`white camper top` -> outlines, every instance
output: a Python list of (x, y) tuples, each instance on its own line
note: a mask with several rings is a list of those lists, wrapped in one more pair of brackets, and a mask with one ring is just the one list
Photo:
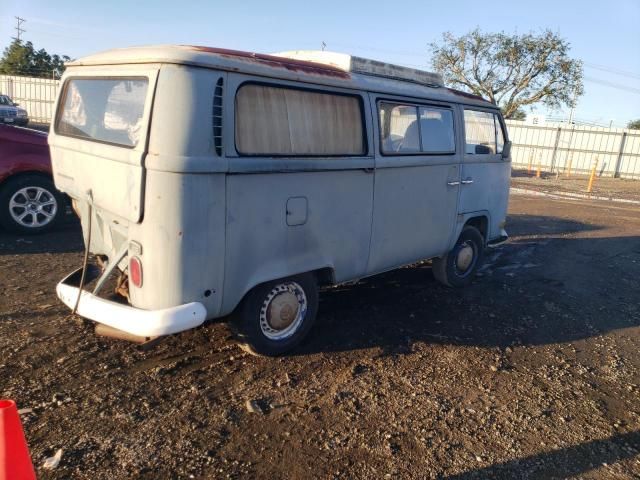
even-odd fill
[(444, 82), (441, 74), (415, 69), (364, 58), (343, 53), (313, 50), (298, 50), (271, 54), (274, 56), (307, 61), (328, 65), (350, 72), (418, 83), (433, 87), (444, 87)]
[(271, 55), (201, 46), (175, 45), (159, 45), (113, 49), (88, 56), (66, 63), (68, 67), (117, 65), (124, 64), (181, 64), (297, 81), (390, 94), (476, 105), (493, 108), (497, 107), (478, 96), (445, 87), (441, 75), (336, 52), (302, 50), (283, 52)]

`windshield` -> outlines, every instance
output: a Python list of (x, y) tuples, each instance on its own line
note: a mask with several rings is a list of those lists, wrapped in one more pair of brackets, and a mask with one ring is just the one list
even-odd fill
[(0, 105), (7, 106), (12, 106), (14, 105), (10, 98), (8, 96), (4, 95), (0, 95)]
[(62, 100), (61, 99), (56, 126), (56, 134), (71, 136), (129, 147), (136, 147), (141, 135), (144, 109), (148, 86), (148, 78), (110, 78), (108, 79), (71, 79), (66, 82)]

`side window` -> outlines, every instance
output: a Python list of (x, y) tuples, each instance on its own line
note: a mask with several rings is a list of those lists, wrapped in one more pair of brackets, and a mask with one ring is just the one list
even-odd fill
[(418, 153), (420, 150), (420, 142), (418, 120), (418, 111), (417, 107), (387, 103), (382, 102), (380, 105), (380, 116), (382, 147), (383, 153)]
[(496, 121), (493, 113), (473, 110), (469, 110), (465, 109), (464, 113), (465, 129), (465, 141), (466, 145), (465, 150), (466, 154), (496, 154)]
[(242, 155), (324, 156), (349, 156), (364, 155), (366, 151), (361, 101), (359, 97), (281, 87), (277, 87), (253, 84), (246, 84), (240, 87), (236, 95), (235, 110), (235, 135), (237, 152)]
[(453, 115), (451, 110), (435, 107), (406, 105), (384, 102), (380, 102), (379, 109), (381, 135), (381, 151), (386, 154), (413, 154), (417, 153), (440, 154), (454, 153), (455, 149), (453, 122)]
[(431, 107), (420, 107), (420, 125), (422, 145), (422, 151), (426, 153), (453, 153), (455, 149), (453, 123), (453, 116), (450, 110)]

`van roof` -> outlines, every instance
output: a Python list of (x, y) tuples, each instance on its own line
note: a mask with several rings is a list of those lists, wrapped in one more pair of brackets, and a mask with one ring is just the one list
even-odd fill
[(498, 108), (481, 97), (451, 88), (423, 84), (399, 78), (388, 78), (352, 72), (329, 64), (279, 56), (210, 47), (182, 45), (160, 45), (154, 46), (133, 47), (114, 49), (81, 58), (67, 63), (68, 67), (129, 64), (168, 63), (190, 65), (304, 82), (405, 96), (481, 106), (493, 108)]

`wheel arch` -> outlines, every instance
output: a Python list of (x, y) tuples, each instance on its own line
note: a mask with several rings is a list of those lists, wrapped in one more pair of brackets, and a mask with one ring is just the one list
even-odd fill
[(471, 212), (459, 214), (456, 232), (454, 239), (454, 245), (459, 237), (464, 227), (468, 226), (472, 226), (479, 230), (483, 238), (486, 246), (489, 235), (489, 231), (491, 223), (491, 217), (489, 212), (485, 210), (481, 211)]
[(309, 274), (315, 276), (317, 281), (318, 287), (322, 286), (335, 284), (335, 276), (334, 267), (331, 265), (312, 267), (298, 271), (289, 271), (284, 264), (277, 263), (266, 265), (243, 282), (241, 286), (236, 285), (236, 288), (228, 288), (225, 284), (220, 315), (225, 315), (230, 313), (236, 309), (253, 289), (265, 283), (299, 275)]
[(53, 182), (54, 180), (52, 174), (45, 171), (29, 169), (28, 170), (24, 170), (13, 172), (8, 175), (0, 180), (0, 189), (4, 187), (8, 182), (13, 181), (20, 178), (28, 176), (38, 176), (49, 180)]

